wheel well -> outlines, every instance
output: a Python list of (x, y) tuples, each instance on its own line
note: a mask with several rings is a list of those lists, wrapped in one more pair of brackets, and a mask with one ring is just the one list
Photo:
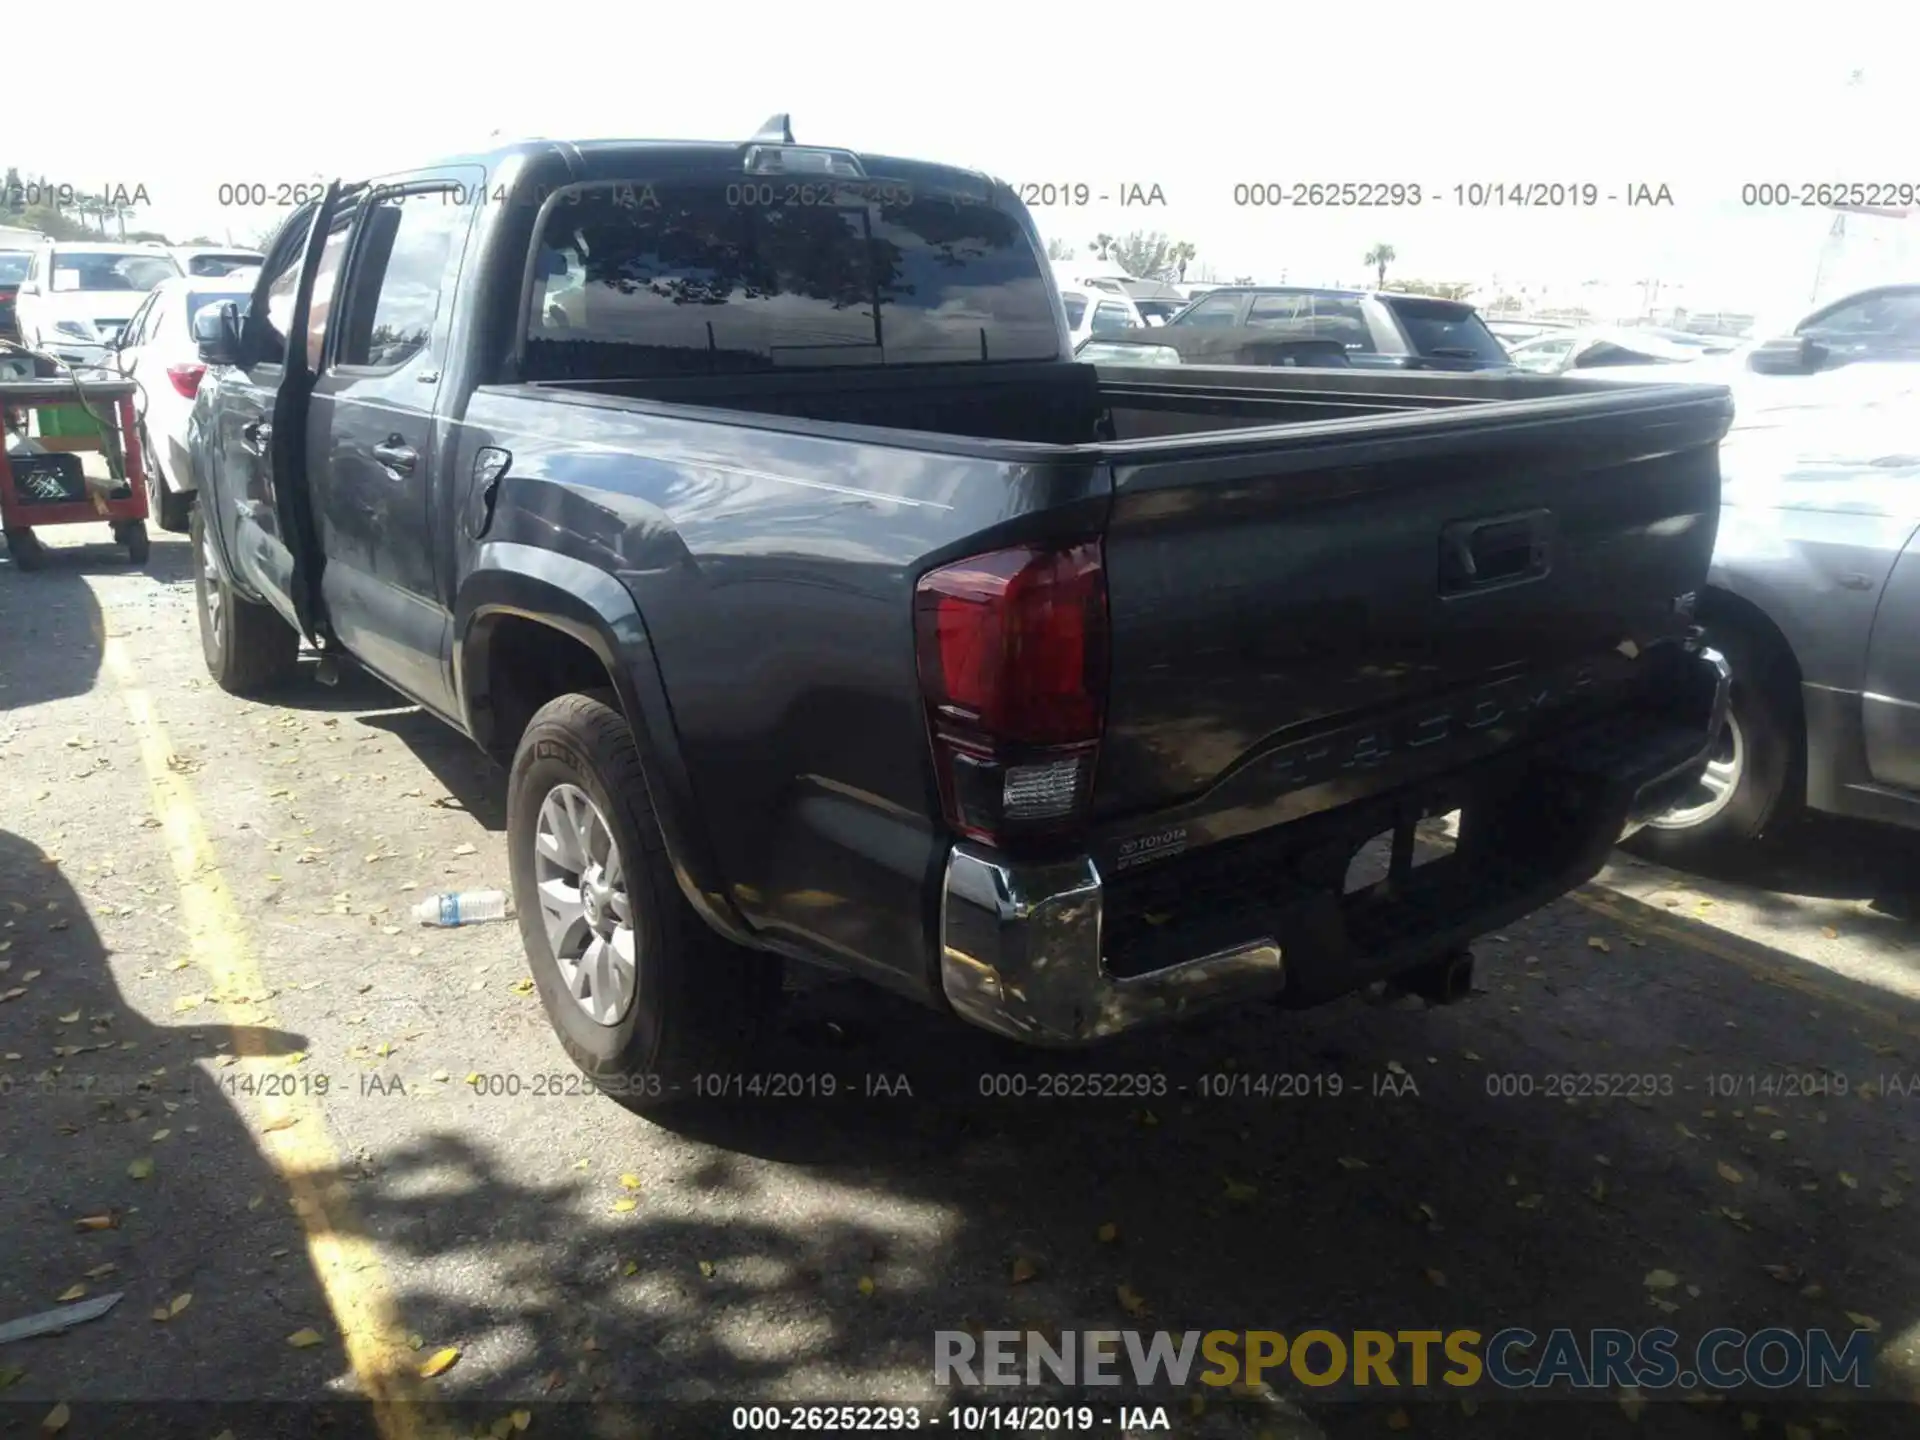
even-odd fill
[(474, 679), (472, 706), (476, 740), (503, 766), (509, 765), (522, 734), (539, 708), (559, 695), (614, 689), (613, 678), (601, 659), (589, 646), (558, 628), (521, 616), (498, 616), (482, 620), (467, 643), (470, 672)]
[(1701, 623), (1709, 628), (1709, 643), (1713, 627), (1735, 628), (1760, 642), (1767, 652), (1770, 664), (1777, 668), (1769, 678), (1784, 684), (1791, 684), (1797, 692), (1803, 678), (1792, 646), (1774, 621), (1754, 603), (1730, 591), (1709, 587), (1702, 592), (1697, 613)]

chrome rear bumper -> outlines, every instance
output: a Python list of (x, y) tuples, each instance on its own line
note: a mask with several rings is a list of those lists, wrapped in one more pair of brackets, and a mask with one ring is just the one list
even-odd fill
[(1074, 1045), (1104, 1038), (1226, 998), (1275, 990), (1284, 984), (1283, 956), (1278, 942), (1266, 937), (1139, 976), (1115, 977), (1107, 973), (1102, 960), (1102, 882), (1091, 858), (1046, 866), (1019, 867), (971, 844), (960, 844), (948, 858), (942, 913), (942, 979), (944, 992), (957, 1014), (983, 1028), (1035, 1045)]

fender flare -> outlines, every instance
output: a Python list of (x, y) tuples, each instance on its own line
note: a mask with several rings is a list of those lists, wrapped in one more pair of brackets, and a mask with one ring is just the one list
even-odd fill
[(676, 880), (687, 900), (710, 926), (737, 944), (755, 945), (754, 934), (729, 899), (702, 820), (648, 633), (634, 598), (611, 574), (571, 557), (518, 543), (484, 542), (458, 594), (453, 617), (451, 663), (459, 716), (470, 737), (494, 753), (493, 716), (488, 701), (488, 630), (503, 617), (541, 624), (574, 640), (595, 655), (606, 670), (639, 749), (642, 771)]

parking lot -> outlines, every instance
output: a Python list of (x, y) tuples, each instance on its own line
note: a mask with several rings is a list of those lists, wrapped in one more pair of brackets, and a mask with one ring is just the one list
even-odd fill
[[(424, 929), (406, 912), (433, 891), (505, 887), (501, 776), (461, 738), (364, 677), (297, 686), (276, 706), (233, 700), (205, 678), (184, 540), (159, 534), (143, 572), (86, 526), (50, 533), (44, 573), (0, 567), (0, 1228), (0, 1321), (120, 1290), (112, 1311), (59, 1336), (0, 1346), (0, 1399), (24, 1429), (62, 1402), (82, 1425), (89, 1402), (381, 1400), (399, 1433), (424, 1433), (436, 1407), (534, 1433), (591, 1433), (561, 1402), (776, 1401), (933, 1402), (932, 1334), (953, 1329), (1645, 1329), (1870, 1329), (1879, 1345), (1872, 1398), (1598, 1394), (1584, 1401), (1317, 1391), (1284, 1378), (1264, 1393), (1163, 1397), (1181, 1435), (1912, 1435), (1920, 1366), (1920, 1243), (1913, 1226), (1920, 1085), (1920, 844), (1901, 834), (1818, 824), (1758, 874), (1685, 877), (1619, 857), (1598, 883), (1479, 944), (1473, 998), (1453, 1007), (1351, 1000), (1305, 1014), (1259, 1007), (1077, 1058), (1015, 1055), (953, 1021), (841, 984), (803, 985), (770, 1072), (802, 1078), (803, 1097), (748, 1099), (661, 1127), (581, 1090), (533, 995), (514, 925)], [(1090, 1100), (1041, 1094), (1059, 1070), (1165, 1078), (1165, 1095)], [(248, 1427), (210, 1413), (201, 1434)]]

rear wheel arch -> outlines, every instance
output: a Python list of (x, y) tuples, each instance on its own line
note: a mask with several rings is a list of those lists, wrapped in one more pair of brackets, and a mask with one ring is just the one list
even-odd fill
[(528, 550), (537, 559), (538, 571), (515, 569), (511, 557), (496, 554), (469, 578), (456, 609), (453, 663), (462, 719), (473, 739), (504, 768), (510, 767), (520, 740), (533, 716), (550, 701), (567, 693), (608, 692), (633, 733), (648, 794), (675, 876), (685, 897), (713, 928), (741, 943), (751, 943), (751, 931), (728, 900), (688, 779), (636, 604), (612, 576), (551, 552)]
[(1706, 629), (1708, 642), (1711, 646), (1716, 628), (1736, 630), (1767, 657), (1768, 673), (1752, 679), (1779, 687), (1783, 699), (1792, 692), (1788, 712), (1793, 718), (1796, 744), (1804, 751), (1806, 729), (1805, 708), (1801, 695), (1803, 675), (1792, 644), (1778, 624), (1758, 604), (1733, 591), (1711, 585), (1701, 592), (1696, 616)]

